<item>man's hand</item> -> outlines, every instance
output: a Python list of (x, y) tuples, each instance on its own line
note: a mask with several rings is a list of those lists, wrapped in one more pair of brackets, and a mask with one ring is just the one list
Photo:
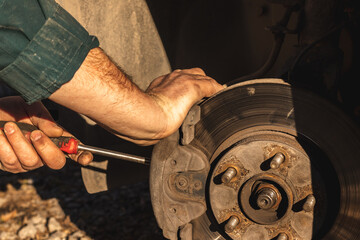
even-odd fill
[[(0, 121), (13, 121), (6, 123), (3, 130), (0, 129), (0, 169), (15, 173), (23, 172), (35, 169), (45, 165), (53, 169), (59, 169), (63, 167), (66, 161), (65, 156), (62, 152), (48, 137), (72, 136), (56, 124), (47, 110), (40, 102), (35, 103), (31, 105), (27, 105), (20, 97), (6, 97), (0, 99)], [(11, 122), (22, 122), (36, 126), (39, 130), (32, 131), (27, 137), (23, 134), (16, 124)], [(88, 164), (92, 159), (92, 154), (87, 152), (75, 154), (70, 157), (82, 164)]]
[(120, 137), (138, 144), (145, 145), (153, 144), (176, 131), (181, 124), (192, 105), (204, 97), (208, 97), (224, 88), (214, 80), (206, 76), (204, 72), (198, 68), (183, 70), (177, 70), (165, 76), (160, 77), (154, 80), (149, 87), (146, 92), (141, 91), (136, 85), (129, 80), (126, 76), (106, 55), (99, 47), (91, 50), (79, 69), (75, 74), (71, 81), (63, 85), (49, 97), (49, 99), (77, 112), (89, 117), (113, 133)]
[(213, 79), (207, 76), (203, 70), (199, 68), (191, 68), (193, 69), (176, 70), (169, 74), (156, 79), (151, 83), (146, 92), (156, 103), (160, 107), (166, 121), (166, 128), (155, 138), (161, 139), (170, 135), (178, 129), (181, 125), (191, 107), (198, 101), (205, 97), (209, 97), (215, 93), (223, 89), (224, 88)]

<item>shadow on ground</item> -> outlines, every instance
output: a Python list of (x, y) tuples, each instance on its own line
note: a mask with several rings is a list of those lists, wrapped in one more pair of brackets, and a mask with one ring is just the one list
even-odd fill
[[(10, 184), (17, 189), (21, 187), (24, 179), (32, 179), (29, 184), (33, 184), (42, 200), (54, 198), (58, 200), (64, 212), (77, 227), (85, 232), (90, 237), (94, 239), (104, 240), (123, 239), (163, 239), (161, 231), (158, 227), (153, 213), (150, 199), (148, 183), (145, 181), (130, 185), (123, 186), (118, 189), (91, 195), (87, 193), (82, 182), (79, 165), (69, 160), (66, 166), (61, 171), (54, 171), (44, 167), (35, 171), (23, 174), (13, 174), (2, 172), (0, 174), (0, 191), (6, 191), (8, 185)], [(30, 213), (29, 214), (34, 215), (37, 213)]]

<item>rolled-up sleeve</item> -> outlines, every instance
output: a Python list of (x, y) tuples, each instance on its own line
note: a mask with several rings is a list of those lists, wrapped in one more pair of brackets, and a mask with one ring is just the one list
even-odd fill
[[(31, 103), (48, 97), (65, 83), (72, 79), (75, 73), (82, 63), (90, 50), (100, 45), (96, 37), (92, 36), (67, 12), (52, 0), (0, 0), (0, 40), (0, 79), (16, 91), (29, 103)], [(31, 6), (23, 6), (25, 2)], [(32, 25), (26, 21), (33, 21)], [(31, 15), (35, 12), (37, 16)], [(33, 13), (29, 12), (29, 8)]]

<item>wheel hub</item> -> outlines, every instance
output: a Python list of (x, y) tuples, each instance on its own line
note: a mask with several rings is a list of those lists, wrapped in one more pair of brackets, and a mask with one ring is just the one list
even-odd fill
[[(314, 216), (313, 210), (307, 212), (302, 209), (293, 212), (295, 204), (301, 205), (309, 195), (313, 196), (312, 177), (315, 173), (311, 168), (310, 159), (297, 143), (294, 137), (288, 134), (265, 131), (248, 130), (251, 134), (241, 138), (236, 144), (226, 149), (219, 159), (212, 173), (209, 188), (209, 196), (211, 209), (218, 224), (223, 225), (226, 233), (233, 239), (248, 239), (248, 229), (253, 235), (252, 227), (257, 226), (257, 233), (265, 235), (263, 239), (270, 239), (284, 233), (289, 238), (311, 239), (311, 224), (295, 225), (290, 220), (296, 218), (306, 219), (310, 224)], [(324, 195), (325, 190), (321, 189), (316, 195)], [(236, 134), (240, 136), (244, 136), (245, 132)]]

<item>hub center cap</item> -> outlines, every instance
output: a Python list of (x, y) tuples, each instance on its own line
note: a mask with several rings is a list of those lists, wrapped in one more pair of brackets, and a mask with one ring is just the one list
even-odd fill
[(243, 212), (249, 219), (259, 224), (267, 225), (276, 223), (284, 217), (290, 212), (293, 201), (293, 194), (290, 187), (281, 177), (271, 174), (260, 174), (251, 178), (245, 183), (240, 191), (240, 205)]

